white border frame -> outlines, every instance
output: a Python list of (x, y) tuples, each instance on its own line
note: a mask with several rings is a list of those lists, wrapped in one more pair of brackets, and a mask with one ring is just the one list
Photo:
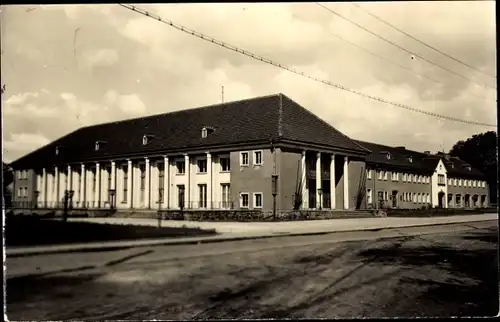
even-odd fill
[[(254, 192), (253, 195), (253, 208), (258, 209), (262, 209), (263, 207), (263, 193), (261, 192)], [(261, 201), (262, 205), (261, 206), (257, 206), (256, 203), (256, 195), (261, 195)]]

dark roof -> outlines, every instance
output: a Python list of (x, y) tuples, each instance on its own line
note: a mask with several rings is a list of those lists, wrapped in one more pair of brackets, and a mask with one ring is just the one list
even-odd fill
[[(447, 170), (448, 175), (451, 177), (455, 176), (465, 178), (485, 178), (484, 174), (472, 166), (470, 172), (467, 168), (468, 164), (466, 162), (455, 157), (450, 157), (445, 154), (440, 153), (436, 155), (409, 150), (403, 147), (393, 147), (379, 144), (360, 141), (355, 141), (359, 144), (372, 151), (372, 153), (366, 156), (366, 162), (383, 166), (390, 168), (403, 169), (410, 171), (421, 171), (430, 172), (435, 170), (438, 164), (439, 160), (442, 160)], [(387, 152), (391, 155), (390, 159), (386, 158)], [(411, 155), (412, 162), (408, 162)]]
[[(283, 94), (267, 96), (162, 114), (116, 122), (102, 124), (81, 128), (11, 163), (14, 168), (27, 167), (42, 162), (46, 165), (59, 163), (87, 161), (117, 157), (140, 156), (149, 153), (164, 153), (178, 151), (185, 151), (195, 148), (206, 148), (236, 144), (277, 141), (282, 140), (320, 145), (334, 149), (338, 148), (363, 154), (369, 152), (325, 122)], [(207, 125), (215, 130), (204, 139), (201, 135), (201, 129)], [(152, 141), (146, 145), (141, 144), (143, 135), (152, 135)], [(102, 141), (99, 151), (95, 151), (95, 141)], [(58, 146), (59, 154), (54, 153)]]

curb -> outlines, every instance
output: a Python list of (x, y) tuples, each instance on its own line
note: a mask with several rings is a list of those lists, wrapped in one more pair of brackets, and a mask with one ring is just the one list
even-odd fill
[(6, 258), (26, 257), (30, 256), (56, 254), (84, 252), (93, 252), (110, 251), (123, 250), (133, 248), (157, 246), (166, 246), (189, 245), (236, 241), (285, 237), (324, 235), (329, 234), (365, 231), (370, 232), (384, 230), (394, 230), (404, 228), (408, 228), (425, 227), (464, 224), (477, 222), (492, 221), (496, 219), (478, 219), (463, 222), (453, 222), (426, 224), (417, 224), (404, 226), (357, 229), (353, 229), (329, 231), (323, 231), (296, 233), (284, 233), (274, 232), (270, 234), (268, 233), (261, 235), (245, 236), (223, 237), (209, 239), (195, 240), (184, 240), (178, 241), (167, 239), (163, 241), (138, 244), (139, 245), (101, 245), (93, 247), (79, 247), (66, 249), (42, 250), (30, 250), (23, 252), (16, 253), (14, 249), (14, 254), (6, 252)]

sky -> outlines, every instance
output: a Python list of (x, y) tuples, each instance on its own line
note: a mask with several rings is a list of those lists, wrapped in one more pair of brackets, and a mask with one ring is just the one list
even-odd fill
[[(279, 93), (283, 93), (351, 138), (421, 151), (447, 151), (458, 141), (496, 128), (458, 123), (424, 115), (375, 101), (305, 78), (207, 42), (152, 19), (114, 4), (1, 6), (1, 77), (5, 90), (2, 99), (3, 161), (10, 162), (80, 127), (220, 103), (224, 86), (224, 102)], [(496, 78), (470, 68), (434, 51), (379, 21), (352, 3), (321, 3), (371, 31), (405, 48), (416, 56), (395, 47), (313, 3), (155, 4), (137, 6), (171, 21), (321, 79), (394, 102), (436, 113), (483, 123), (496, 124)], [(487, 73), (496, 75), (495, 1), (401, 2), (359, 2), (359, 6), (424, 42), (455, 58)], [(431, 65), (418, 55), (473, 80), (468, 80)], [(384, 57), (385, 61), (352, 45), (344, 40)]]

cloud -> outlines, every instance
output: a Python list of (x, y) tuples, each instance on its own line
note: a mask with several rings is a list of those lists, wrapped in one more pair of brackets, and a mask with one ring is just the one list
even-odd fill
[[(55, 5), (31, 11), (27, 21), (25, 8), (14, 6), (5, 8), (3, 25), (10, 33), (2, 33), (2, 75), (7, 85), (3, 109), (5, 137), (15, 133), (39, 133), (51, 140), (86, 125), (214, 104), (222, 101), (221, 86), (224, 86), (224, 101), (229, 101), (282, 92), (351, 137), (386, 144), (401, 145), (420, 150), (448, 149), (457, 141), (491, 128), (445, 121), (365, 98), (291, 73), (218, 46), (116, 5)], [(435, 67), (398, 49), (314, 4), (306, 3), (207, 3), (203, 4), (160, 4), (139, 6), (162, 17), (327, 81), (425, 111), (482, 122), (496, 123), (496, 90), (486, 88)], [(491, 73), (496, 71), (495, 2), (373, 2), (359, 5), (427, 43), (471, 65)], [(330, 8), (391, 41), (469, 78), (496, 86), (495, 79), (469, 68), (427, 48), (378, 21), (349, 3), (323, 3)], [(341, 40), (336, 35), (411, 70), (400, 68)], [(29, 153), (27, 149), (14, 155)]]
[(51, 141), (46, 137), (39, 133), (11, 133), (10, 138), (5, 140), (4, 139), (3, 150), (5, 158), (4, 161), (9, 162), (13, 160), (12, 156), (17, 156), (26, 151), (32, 151), (37, 149), (49, 143)]

